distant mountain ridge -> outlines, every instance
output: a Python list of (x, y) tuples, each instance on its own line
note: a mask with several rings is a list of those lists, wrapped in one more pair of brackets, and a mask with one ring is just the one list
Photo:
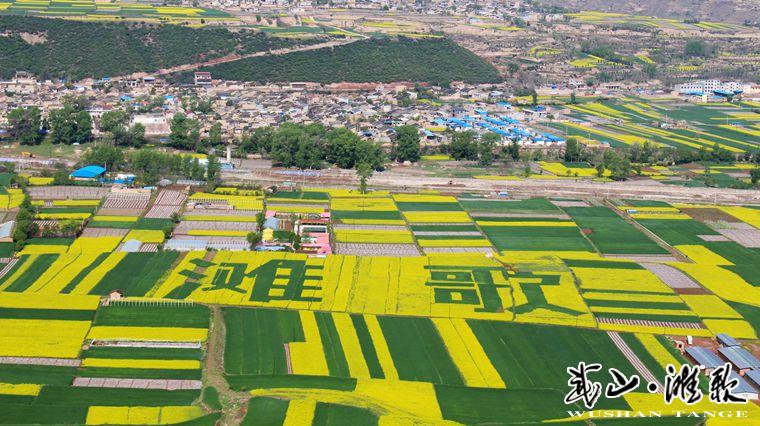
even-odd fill
[(760, 1), (756, 0), (647, 0), (643, 1), (631, 0), (536, 0), (544, 6), (554, 6), (577, 10), (589, 10), (661, 17), (661, 18), (694, 19), (709, 21), (743, 23), (747, 21), (754, 23), (760, 23)]

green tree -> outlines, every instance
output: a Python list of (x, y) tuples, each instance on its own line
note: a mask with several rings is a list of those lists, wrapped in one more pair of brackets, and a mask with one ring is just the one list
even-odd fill
[(696, 39), (691, 39), (686, 42), (684, 46), (684, 56), (689, 57), (707, 57), (707, 47), (704, 41)]
[(105, 167), (107, 170), (112, 171), (120, 169), (125, 163), (125, 159), (123, 150), (117, 147), (105, 144), (99, 143), (93, 146), (85, 152), (82, 160), (84, 164), (96, 164)]
[(756, 167), (750, 170), (750, 179), (752, 184), (756, 186), (760, 183), (760, 167)]
[(50, 133), (52, 143), (57, 144), (70, 144), (77, 143), (82, 144), (92, 141), (92, 121), (88, 112), (83, 107), (83, 102), (75, 102), (73, 103), (64, 103), (63, 108), (51, 110), (49, 116)]
[(456, 160), (473, 160), (477, 158), (477, 147), (475, 141), (475, 133), (472, 131), (465, 131), (463, 132), (456, 132), (452, 135), (451, 142), (449, 146), (452, 158)]
[(197, 120), (187, 118), (185, 114), (181, 113), (176, 113), (173, 118), (171, 125), (171, 132), (169, 138), (169, 145), (174, 148), (193, 151), (196, 149), (200, 140), (200, 125)]
[(415, 162), (420, 159), (420, 139), (418, 131), (415, 126), (407, 125), (396, 127), (396, 132), (397, 132), (392, 151), (392, 159), (396, 161), (402, 162), (406, 161)]
[(497, 133), (490, 132), (483, 135), (480, 140), (478, 146), (479, 164), (485, 166), (491, 165), (495, 157), (494, 152), (498, 144), (501, 140), (501, 138)]
[(582, 146), (576, 137), (571, 137), (567, 139), (565, 146), (564, 161), (569, 162), (574, 162), (581, 161), (582, 151)]
[(656, 64), (652, 63), (647, 63), (643, 66), (642, 70), (645, 75), (649, 78), (651, 79), (655, 77), (656, 77), (658, 70)]
[(357, 174), (360, 178), (360, 182), (359, 189), (360, 193), (365, 194), (368, 192), (367, 188), (367, 184), (373, 173), (373, 168), (369, 164), (365, 163), (361, 163), (356, 166)]
[(8, 131), (10, 138), (16, 140), (22, 145), (39, 145), (45, 137), (41, 130), (41, 114), (39, 108), (35, 107), (28, 108), (17, 108), (11, 111), (8, 115)]
[(208, 143), (210, 146), (215, 147), (222, 145), (223, 142), (222, 137), (222, 128), (221, 123), (215, 122), (209, 130)]
[(570, 104), (577, 104), (576, 94), (573, 90), (570, 95)]
[(207, 191), (212, 192), (216, 187), (218, 176), (221, 168), (219, 162), (216, 156), (210, 153), (207, 158), (208, 161), (206, 167), (206, 173)]
[(519, 160), (520, 156), (520, 148), (518, 143), (516, 140), (512, 140), (508, 146), (507, 149), (510, 158), (514, 161), (515, 161)]

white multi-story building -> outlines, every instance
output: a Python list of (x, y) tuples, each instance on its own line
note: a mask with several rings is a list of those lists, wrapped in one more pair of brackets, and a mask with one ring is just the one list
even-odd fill
[(680, 94), (690, 94), (694, 95), (711, 94), (716, 91), (737, 92), (743, 92), (746, 84), (739, 82), (731, 81), (733, 82), (723, 82), (719, 80), (698, 80), (674, 86), (675, 90)]

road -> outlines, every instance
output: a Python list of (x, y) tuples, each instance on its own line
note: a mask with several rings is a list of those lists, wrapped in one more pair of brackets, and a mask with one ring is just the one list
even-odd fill
[(298, 46), (280, 49), (262, 51), (241, 55), (237, 55), (233, 54), (200, 62), (179, 65), (174, 67), (162, 69), (149, 73), (142, 72), (130, 74), (124, 76), (112, 77), (111, 80), (116, 80), (139, 78), (150, 76), (165, 75), (180, 72), (188, 71), (204, 67), (227, 63), (255, 57), (274, 55), (282, 55), (290, 53), (314, 50), (325, 48), (335, 47), (352, 43), (360, 39), (355, 38), (347, 38), (349, 39), (332, 40), (327, 42), (304, 46)]
[[(485, 180), (470, 178), (447, 178), (420, 176), (397, 170), (391, 170), (375, 174), (369, 181), (370, 187), (376, 189), (409, 190), (434, 189), (449, 192), (463, 192), (492, 193), (504, 191), (511, 195), (563, 197), (570, 198), (625, 198), (713, 204), (760, 204), (760, 190), (740, 190), (720, 188), (691, 188), (655, 183), (640, 183), (635, 181), (617, 182), (594, 182), (559, 179), (555, 180), (536, 179), (520, 180)], [(358, 188), (358, 179), (353, 171), (345, 170), (313, 171), (310, 176), (299, 176), (290, 171), (285, 171), (274, 169), (256, 169), (223, 172), (222, 176), (225, 183), (238, 183), (271, 185), (289, 181), (308, 186), (349, 187)]]

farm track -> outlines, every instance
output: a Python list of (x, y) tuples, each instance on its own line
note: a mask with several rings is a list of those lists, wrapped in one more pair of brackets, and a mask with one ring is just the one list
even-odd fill
[(660, 382), (633, 351), (617, 332), (611, 331), (606, 331), (609, 337), (640, 375), (643, 381), (651, 383), (652, 382), (657, 383), (658, 387), (658, 390), (662, 390), (663, 386)]
[(606, 198), (603, 203), (607, 207), (613, 211), (625, 221), (633, 226), (661, 247), (666, 250), (676, 259), (681, 262), (690, 262), (692, 261), (677, 250), (668, 244), (658, 236), (642, 225), (624, 214), (618, 209)]
[(206, 61), (180, 65), (173, 67), (158, 70), (151, 73), (140, 72), (114, 78), (110, 80), (113, 80), (140, 78), (148, 76), (165, 75), (180, 72), (189, 71), (207, 66), (212, 66), (241, 60), (250, 58), (274, 55), (282, 55), (290, 53), (308, 51), (345, 45), (352, 43), (361, 39), (347, 39), (349, 40), (333, 41), (311, 45), (263, 51), (241, 55), (231, 54), (223, 57), (211, 59)]

